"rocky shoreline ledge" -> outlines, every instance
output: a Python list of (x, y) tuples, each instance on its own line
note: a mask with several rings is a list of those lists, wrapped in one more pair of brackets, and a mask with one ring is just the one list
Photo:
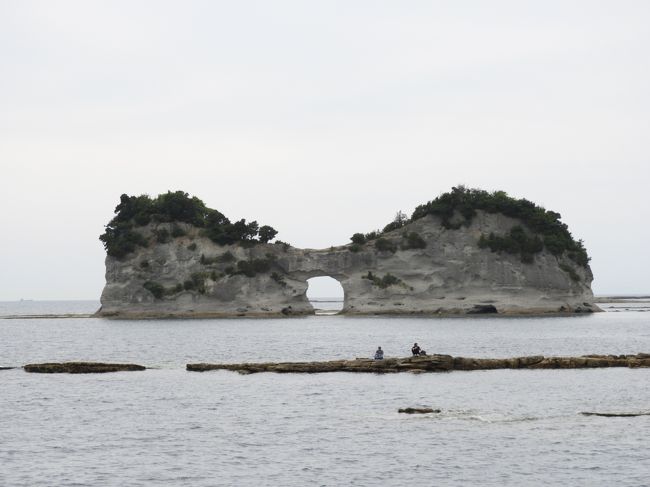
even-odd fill
[(412, 373), (483, 370), (502, 369), (569, 369), (617, 367), (642, 368), (650, 367), (650, 354), (640, 353), (635, 355), (588, 355), (576, 357), (556, 357), (532, 356), (509, 358), (477, 358), (455, 357), (448, 355), (432, 355), (420, 357), (392, 358), (377, 360), (366, 358), (359, 358), (352, 360), (340, 360), (320, 362), (249, 363), (229, 364), (219, 364), (203, 363), (187, 364), (186, 371), (201, 372), (216, 370), (228, 370), (246, 374), (264, 372), (287, 373), (314, 373), (337, 372), (382, 373), (412, 372)]
[[(441, 318), (456, 318), (479, 317), (488, 319), (492, 318), (515, 317), (537, 318), (542, 317), (565, 317), (595, 313), (604, 311), (595, 305), (588, 308), (573, 309), (561, 311), (556, 309), (551, 311), (539, 308), (523, 308), (515, 311), (487, 312), (473, 309), (469, 311), (459, 308), (445, 310), (400, 312), (396, 311), (379, 312), (375, 311), (339, 311), (323, 313), (315, 313), (311, 311), (288, 311), (273, 313), (265, 312), (261, 313), (251, 312), (226, 313), (222, 312), (185, 312), (177, 313), (161, 312), (105, 312), (100, 310), (93, 315), (80, 317), (101, 318), (119, 320), (203, 319), (235, 319), (239, 318), (258, 319), (274, 319), (307, 317), (312, 315), (329, 316), (339, 315), (348, 318), (378, 316), (389, 318), (396, 317), (419, 317), (436, 319)], [(44, 317), (42, 316), (38, 318), (58, 318), (58, 316)], [(0, 317), (0, 319), (14, 319), (14, 317)]]

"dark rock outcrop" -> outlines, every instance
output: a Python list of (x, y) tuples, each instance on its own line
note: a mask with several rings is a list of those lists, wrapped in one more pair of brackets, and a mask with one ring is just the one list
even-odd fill
[(494, 314), (498, 312), (497, 309), (494, 305), (474, 305), (473, 308), (467, 311), (467, 314)]
[(376, 360), (365, 358), (319, 362), (250, 363), (230, 364), (215, 364), (205, 363), (187, 364), (186, 369), (190, 371), (201, 372), (213, 370), (229, 370), (247, 374), (260, 372), (293, 373), (353, 372), (364, 373), (431, 372), (443, 372), (455, 370), (463, 371), (501, 369), (562, 369), (624, 367), (636, 368), (641, 367), (650, 367), (650, 354), (641, 353), (634, 355), (590, 355), (578, 357), (553, 357), (535, 356), (508, 358), (476, 358), (454, 357), (447, 355), (435, 355), (401, 358), (389, 358), (382, 360)]
[(610, 413), (588, 412), (581, 412), (580, 414), (587, 416), (613, 417), (629, 417), (646, 416), (650, 416), (650, 412), (632, 413)]
[(28, 364), (23, 367), (26, 372), (35, 373), (67, 373), (74, 374), (97, 373), (104, 373), (126, 371), (141, 371), (147, 368), (141, 365), (133, 364), (95, 363), (96, 362), (65, 362), (63, 363), (52, 363)]
[(440, 413), (441, 411), (440, 409), (424, 408), (414, 408), (408, 407), (410, 408), (402, 408), (398, 409), (398, 413), (413, 414), (421, 414), (436, 413)]

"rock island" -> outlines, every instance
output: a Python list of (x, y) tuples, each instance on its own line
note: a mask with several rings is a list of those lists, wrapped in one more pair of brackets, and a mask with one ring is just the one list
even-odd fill
[(314, 310), (306, 296), (308, 278), (327, 275), (339, 281), (344, 291), (343, 314), (528, 314), (597, 312), (591, 287), (593, 277), (584, 243), (574, 239), (558, 213), (542, 208), (527, 200), (510, 198), (504, 191), (490, 192), (459, 187), (417, 207), (410, 217), (400, 212), (382, 230), (353, 234), (349, 244), (323, 249), (300, 249), (276, 239), (276, 229), (244, 220), (234, 221), (182, 191), (164, 193), (156, 197), (122, 195), (114, 216), (100, 237), (106, 249), (106, 284), (101, 297), (100, 316), (131, 318), (188, 317), (281, 316), (314, 314)]

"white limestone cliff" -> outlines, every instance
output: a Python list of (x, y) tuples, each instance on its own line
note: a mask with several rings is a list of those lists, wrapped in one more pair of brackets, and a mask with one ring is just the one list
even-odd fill
[[(294, 248), (285, 244), (218, 245), (202, 235), (200, 229), (179, 222), (186, 235), (158, 244), (152, 237), (154, 230), (169, 227), (168, 223), (150, 224), (140, 230), (152, 242), (121, 259), (106, 257), (106, 285), (102, 294), (99, 315), (130, 318), (165, 317), (271, 316), (312, 314), (313, 309), (306, 297), (307, 279), (318, 276), (329, 276), (339, 280), (344, 290), (344, 314), (449, 314), (495, 312), (502, 314), (535, 314), (597, 311), (590, 285), (593, 277), (588, 266), (584, 267), (563, 256), (558, 258), (545, 250), (535, 254), (532, 263), (523, 263), (519, 256), (478, 247), (481, 234), (504, 234), (520, 222), (501, 214), (478, 211), (469, 225), (447, 230), (438, 217), (429, 215), (380, 236), (394, 245), (395, 252), (377, 250), (375, 240), (359, 246), (348, 245), (320, 250)], [(415, 232), (427, 243), (425, 248), (405, 249), (404, 232)], [(239, 272), (238, 262), (252, 263), (255, 259), (261, 269), (251, 277)]]

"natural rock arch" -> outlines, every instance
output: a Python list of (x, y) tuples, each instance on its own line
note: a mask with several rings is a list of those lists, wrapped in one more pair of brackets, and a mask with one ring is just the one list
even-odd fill
[(308, 300), (314, 308), (317, 314), (335, 314), (343, 310), (345, 292), (340, 282), (333, 277), (324, 275), (313, 277), (307, 280), (308, 287), (306, 295)]

